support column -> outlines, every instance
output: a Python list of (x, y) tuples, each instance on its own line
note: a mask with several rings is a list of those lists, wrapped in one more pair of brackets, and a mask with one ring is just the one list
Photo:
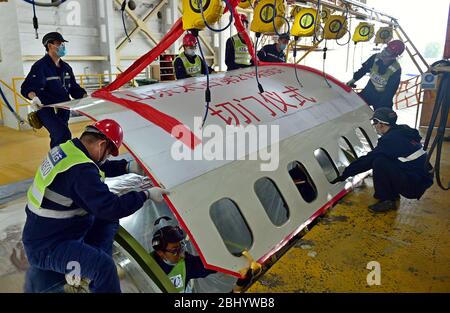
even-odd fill
[(102, 72), (116, 73), (117, 69), (116, 67), (117, 63), (115, 47), (115, 42), (114, 21), (115, 13), (113, 7), (113, 0), (100, 0), (98, 3), (99, 20), (100, 42), (100, 51), (101, 55), (108, 56), (108, 61), (102, 62)]
[[(21, 48), (17, 14), (16, 1), (9, 1), (7, 2), (0, 2), (0, 29), (3, 31), (0, 31), (0, 78), (7, 83), (11, 85), (13, 77), (24, 77), (22, 54), (22, 48)], [(7, 108), (3, 108), (3, 125), (12, 128), (19, 129), (17, 121)], [(8, 89), (2, 88), (3, 91), (12, 107), (15, 109), (14, 95)], [(18, 113), (24, 118), (27, 114), (27, 108), (23, 106)], [(20, 86), (17, 87), (20, 91)]]

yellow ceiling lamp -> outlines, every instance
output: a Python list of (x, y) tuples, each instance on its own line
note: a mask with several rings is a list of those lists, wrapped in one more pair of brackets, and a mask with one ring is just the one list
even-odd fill
[(240, 2), (238, 4), (239, 7), (245, 9), (251, 7), (254, 1), (252, 0), (240, 0)]
[(376, 45), (381, 44), (386, 44), (392, 40), (393, 38), (393, 31), (392, 27), (380, 27), (377, 32), (375, 38), (375, 43)]
[(345, 16), (337, 15), (330, 15), (327, 20), (324, 27), (323, 39), (327, 40), (334, 39), (339, 39), (343, 37), (346, 33), (347, 31), (347, 21)]
[(326, 23), (328, 19), (332, 12), (331, 9), (322, 7), (320, 13), (321, 18), (322, 22), (322, 23)]
[(285, 13), (285, 6), (282, 0), (263, 0), (259, 1), (254, 9), (254, 15), (250, 26), (250, 30), (256, 33), (275, 33), (274, 24), (277, 30), (279, 30), (285, 22), (283, 18)]
[(295, 16), (294, 22), (291, 31), (291, 35), (298, 37), (306, 37), (313, 36), (315, 27), (317, 28), (320, 23), (318, 22), (316, 9), (310, 8), (302, 8)]
[[(182, 21), (184, 30), (190, 30), (194, 29), (199, 30), (205, 28), (205, 21), (203, 20), (200, 8), (200, 0), (183, 0), (182, 4), (183, 10)], [(202, 0), (202, 4), (203, 12), (206, 22), (211, 25), (219, 21), (223, 13), (225, 6), (224, 1), (220, 0)]]
[(356, 45), (359, 42), (366, 42), (370, 40), (374, 35), (374, 24), (369, 23), (365, 22), (360, 22), (356, 28), (354, 33), (352, 39)]

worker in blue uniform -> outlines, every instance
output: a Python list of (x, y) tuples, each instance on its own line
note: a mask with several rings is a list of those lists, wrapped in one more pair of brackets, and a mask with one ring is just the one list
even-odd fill
[(197, 77), (205, 75), (207, 72), (212, 73), (214, 72), (211, 67), (207, 67), (200, 56), (196, 54), (197, 45), (197, 41), (196, 37), (192, 34), (188, 33), (183, 38), (183, 47), (184, 51), (178, 55), (174, 62), (175, 74), (177, 79), (182, 79), (192, 77)]
[(46, 106), (71, 100), (71, 97), (75, 99), (86, 97), (87, 93), (76, 81), (72, 69), (68, 64), (60, 58), (66, 55), (65, 40), (61, 34), (57, 32), (52, 32), (47, 34), (43, 37), (42, 42), (47, 52), (45, 56), (33, 64), (30, 71), (21, 87), (21, 94), (25, 97), (31, 100), (32, 109), (37, 110), (37, 116), (50, 135), (50, 147), (52, 148), (71, 139), (71, 133), (68, 127), (68, 123), (70, 116), (70, 111), (65, 109), (60, 108), (56, 109)]
[[(169, 278), (178, 292), (183, 293), (187, 293), (192, 292), (192, 288), (191, 279), (204, 278), (211, 274), (217, 273), (216, 271), (205, 268), (199, 256), (195, 256), (185, 251), (185, 239), (186, 235), (180, 227), (174, 224), (172, 220), (166, 216), (162, 216), (155, 221), (152, 242), (152, 246), (154, 250), (151, 254), (156, 261)], [(238, 279), (232, 291), (233, 292), (239, 292), (244, 288), (250, 284), (255, 274), (250, 267), (246, 273), (245, 277)]]
[[(248, 47), (241, 33), (237, 33), (231, 37), (226, 41), (225, 62), (227, 66), (227, 71), (236, 69), (249, 67), (254, 65), (254, 63), (249, 52)], [(248, 32), (248, 28), (249, 22), (245, 14), (239, 14), (239, 19), (240, 17), (242, 23)]]
[(131, 168), (126, 160), (110, 161), (105, 159), (110, 155), (117, 156), (122, 142), (123, 135), (121, 126), (113, 120), (105, 119), (87, 127), (79, 139), (70, 140), (51, 149), (37, 171), (33, 182), (27, 194), (26, 217), (22, 238), (30, 267), (25, 286), (26, 292), (42, 292), (51, 291), (60, 273), (60, 280), (64, 279), (64, 274), (71, 274), (78, 268), (78, 277), (90, 279), (90, 291), (95, 292), (121, 292), (116, 267), (111, 255), (113, 239), (119, 225), (119, 219), (130, 215), (142, 207), (146, 200), (163, 201), (163, 194), (168, 194), (167, 190), (157, 187), (142, 191), (134, 191), (118, 196), (111, 192), (103, 181), (104, 177), (112, 177), (125, 174)]
[(371, 151), (365, 155), (354, 161), (343, 171), (342, 175), (335, 179), (332, 183), (342, 181), (351, 176), (373, 169), (374, 195), (378, 202), (369, 206), (369, 210), (375, 213), (385, 212), (397, 209), (397, 205), (396, 200), (400, 200), (400, 195), (410, 199), (419, 199), (424, 193), (433, 183), (433, 177), (431, 165), (427, 162), (427, 153), (420, 142), (421, 138), (417, 130), (405, 125), (396, 125), (397, 115), (391, 108), (379, 108), (374, 113), (372, 117), (373, 125), (380, 137), (377, 146)]
[(370, 79), (366, 86), (359, 94), (366, 102), (369, 105), (375, 110), (381, 107), (385, 107), (392, 108), (393, 104), (393, 98), (399, 86), (401, 78), (401, 68), (397, 58), (405, 51), (405, 46), (403, 42), (399, 40), (393, 40), (379, 53), (372, 55), (353, 76), (352, 80), (346, 83), (348, 86), (355, 87), (355, 82), (362, 78), (366, 73), (370, 73)]
[(276, 43), (266, 45), (259, 51), (257, 55), (259, 60), (265, 62), (274, 62), (285, 63), (286, 61), (285, 49), (289, 43), (290, 36), (289, 33), (280, 34)]

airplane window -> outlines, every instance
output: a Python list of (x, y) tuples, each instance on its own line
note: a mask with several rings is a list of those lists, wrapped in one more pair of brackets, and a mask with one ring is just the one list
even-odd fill
[(314, 150), (314, 155), (319, 164), (324, 172), (324, 173), (326, 177), (329, 182), (333, 181), (339, 174), (338, 170), (330, 156), (326, 150), (322, 148), (321, 148)]
[(302, 164), (297, 161), (294, 161), (288, 164), (288, 172), (302, 197), (305, 201), (309, 203), (316, 199), (317, 195), (317, 189), (312, 179), (306, 169)]
[(365, 130), (361, 127), (357, 127), (355, 130), (356, 135), (361, 143), (364, 150), (365, 151), (361, 151), (363, 156), (364, 155), (371, 150), (373, 150), (374, 147), (368, 135)]
[(358, 158), (358, 156), (355, 150), (350, 142), (346, 137), (343, 136), (339, 138), (338, 143), (339, 148), (338, 153), (339, 161), (337, 162), (337, 166), (340, 173), (342, 173), (345, 168), (346, 167), (352, 162)]
[(228, 198), (223, 198), (211, 204), (210, 211), (210, 216), (227, 248), (232, 255), (240, 255), (245, 250), (249, 250), (253, 242), (253, 238), (250, 230), (236, 203)]
[(288, 207), (279, 190), (273, 181), (266, 177), (264, 177), (257, 180), (254, 185), (254, 189), (256, 194), (263, 206), (268, 216), (273, 224), (277, 226), (281, 226), (288, 220), (289, 216), (289, 211)]

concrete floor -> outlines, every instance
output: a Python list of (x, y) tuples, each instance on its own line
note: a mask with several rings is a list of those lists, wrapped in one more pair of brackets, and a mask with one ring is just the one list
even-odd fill
[[(291, 249), (247, 291), (252, 292), (450, 292), (450, 191), (443, 191), (435, 183), (420, 200), (401, 199), (398, 211), (381, 214), (374, 214), (368, 211), (367, 205), (374, 203), (372, 178), (367, 178), (362, 186), (346, 196), (334, 207)], [(443, 184), (446, 185), (450, 179), (450, 142), (446, 142), (442, 151), (441, 172)], [(367, 264), (373, 261), (378, 262), (381, 270), (380, 277), (380, 285), (368, 285), (367, 276), (375, 269)]]
[[(357, 189), (343, 199), (324, 217), (257, 282), (248, 290), (252, 292), (450, 292), (450, 193), (442, 191), (435, 185), (427, 191), (420, 201), (409, 200), (402, 198), (399, 211), (376, 215), (367, 211), (367, 205), (373, 202), (372, 180), (368, 178), (363, 186)], [(49, 144), (48, 134), (45, 130), (20, 132), (0, 127), (0, 145), (2, 152), (0, 156), (0, 186), (30, 179), (48, 150)], [(378, 262), (381, 269), (381, 285), (369, 286), (366, 279), (371, 270), (366, 268), (370, 261)], [(442, 173), (445, 183), (450, 179), (450, 143), (447, 142), (443, 150)], [(77, 137), (88, 122), (71, 124), (72, 133)], [(8, 281), (13, 285), (17, 277), (9, 276), (2, 279), (2, 284)]]

